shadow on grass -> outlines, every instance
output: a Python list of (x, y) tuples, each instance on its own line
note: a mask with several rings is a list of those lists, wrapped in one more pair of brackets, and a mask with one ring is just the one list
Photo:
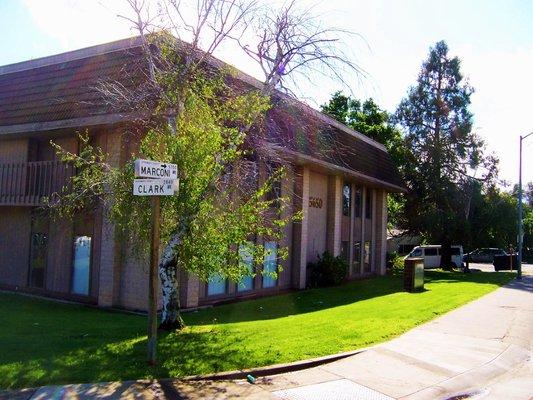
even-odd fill
[(337, 287), (312, 289), (274, 296), (222, 305), (196, 312), (187, 313), (183, 314), (187, 324), (192, 325), (206, 325), (216, 323), (222, 324), (227, 323), (246, 322), (282, 318), (292, 315), (303, 314), (341, 306), (378, 297), (384, 296), (403, 291), (403, 281), (401, 277), (395, 276), (384, 276), (349, 282)]
[(250, 356), (245, 349), (239, 349), (239, 343), (244, 339), (238, 335), (216, 330), (194, 331), (186, 330), (179, 333), (162, 334), (159, 338), (157, 359), (161, 362), (157, 365), (151, 366), (146, 363), (146, 354), (147, 342), (146, 337), (129, 339), (113, 342), (102, 341), (99, 346), (87, 346), (81, 343), (77, 346), (67, 346), (60, 349), (48, 349), (47, 354), (24, 354), (16, 361), (8, 360), (0, 356), (0, 388), (11, 388), (32, 387), (50, 384), (78, 383), (161, 378), (199, 374), (226, 370), (249, 363)]
[[(218, 306), (198, 312), (186, 313), (185, 318), (188, 325), (206, 325), (216, 323), (231, 323), (273, 319), (323, 310), (329, 308), (337, 307), (378, 297), (385, 296), (404, 291), (402, 273), (397, 273), (391, 276), (378, 277), (349, 282), (338, 287), (323, 288), (300, 291), (284, 295), (240, 302)], [(473, 273), (451, 272), (434, 270), (425, 272), (425, 284), (470, 282), (484, 284), (495, 284), (500, 286), (507, 283), (515, 276), (511, 273), (489, 273), (485, 272)], [(418, 293), (428, 291), (427, 287)]]

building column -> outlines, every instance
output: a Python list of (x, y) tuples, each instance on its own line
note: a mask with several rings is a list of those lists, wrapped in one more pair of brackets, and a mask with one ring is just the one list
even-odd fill
[(327, 212), (327, 250), (334, 256), (340, 255), (341, 247), (341, 227), (342, 205), (342, 189), (343, 183), (341, 177), (336, 175), (328, 177), (328, 189)]
[[(102, 219), (100, 235), (101, 234), (100, 258), (99, 263), (100, 268), (99, 272), (98, 291), (98, 305), (104, 307), (109, 307), (118, 304), (120, 283), (120, 268), (121, 264), (120, 253), (120, 245), (116, 239), (115, 225), (109, 221), (109, 206), (103, 207), (100, 214)], [(121, 152), (122, 148), (121, 143), (121, 133), (116, 131), (107, 132), (100, 146), (104, 147), (108, 155), (108, 163), (112, 166), (118, 166), (120, 163)]]
[(388, 217), (387, 200), (387, 192), (384, 190), (379, 190), (376, 203), (376, 259), (379, 260), (377, 267), (377, 273), (384, 276), (386, 272), (386, 261), (387, 239), (387, 221)]
[(364, 264), (365, 252), (365, 236), (366, 214), (366, 206), (367, 208), (366, 199), (366, 194), (369, 189), (365, 186), (361, 186), (361, 231), (360, 254), (360, 270), (363, 275), (365, 266)]
[(293, 246), (292, 279), (292, 286), (303, 290), (306, 286), (307, 257), (308, 221), (309, 193), (310, 172), (308, 168), (304, 166), (295, 168), (294, 181), (294, 210), (296, 213), (301, 212), (302, 216), (302, 220), (294, 223), (293, 230)]
[(198, 307), (199, 301), (200, 282), (199, 278), (195, 275), (180, 268), (179, 285), (180, 291), (179, 289), (180, 304), (182, 308), (194, 308)]

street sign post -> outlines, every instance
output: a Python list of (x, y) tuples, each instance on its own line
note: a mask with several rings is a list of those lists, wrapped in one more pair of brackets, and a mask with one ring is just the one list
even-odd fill
[(151, 247), (148, 294), (148, 363), (152, 365), (156, 364), (157, 326), (157, 268), (159, 261), (160, 225), (160, 196), (169, 196), (173, 195), (177, 192), (179, 185), (177, 164), (163, 163), (149, 160), (137, 159), (134, 164), (135, 170), (135, 177), (141, 179), (134, 179), (133, 186), (133, 195), (138, 196), (151, 196), (152, 211), (151, 222)]

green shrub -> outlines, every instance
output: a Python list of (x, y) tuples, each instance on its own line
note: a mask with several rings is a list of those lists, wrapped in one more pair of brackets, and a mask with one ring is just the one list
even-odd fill
[(348, 268), (348, 264), (345, 259), (340, 256), (335, 257), (330, 253), (326, 251), (319, 258), (317, 262), (308, 264), (309, 276), (309, 287), (316, 287), (335, 286), (340, 284), (345, 280)]
[(396, 252), (388, 252), (386, 255), (386, 266), (387, 270), (394, 274), (398, 273), (402, 273), (404, 268), (404, 258), (401, 256)]

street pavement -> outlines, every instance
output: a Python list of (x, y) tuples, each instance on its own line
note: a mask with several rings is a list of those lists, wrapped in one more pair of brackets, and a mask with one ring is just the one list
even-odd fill
[[(416, 328), (393, 340), (370, 348), (355, 355), (316, 367), (287, 373), (257, 378), (254, 385), (242, 380), (214, 381), (210, 380), (196, 381), (173, 380), (121, 382), (43, 387), (35, 391), (13, 393), (13, 398), (24, 400), (65, 399), (266, 399), (289, 400), (348, 399), (370, 400), (411, 399), (482, 399), (533, 400), (533, 265), (524, 266), (524, 277), (522, 281), (515, 281), (479, 299)], [(472, 269), (490, 269), (489, 265), (470, 265)]]

